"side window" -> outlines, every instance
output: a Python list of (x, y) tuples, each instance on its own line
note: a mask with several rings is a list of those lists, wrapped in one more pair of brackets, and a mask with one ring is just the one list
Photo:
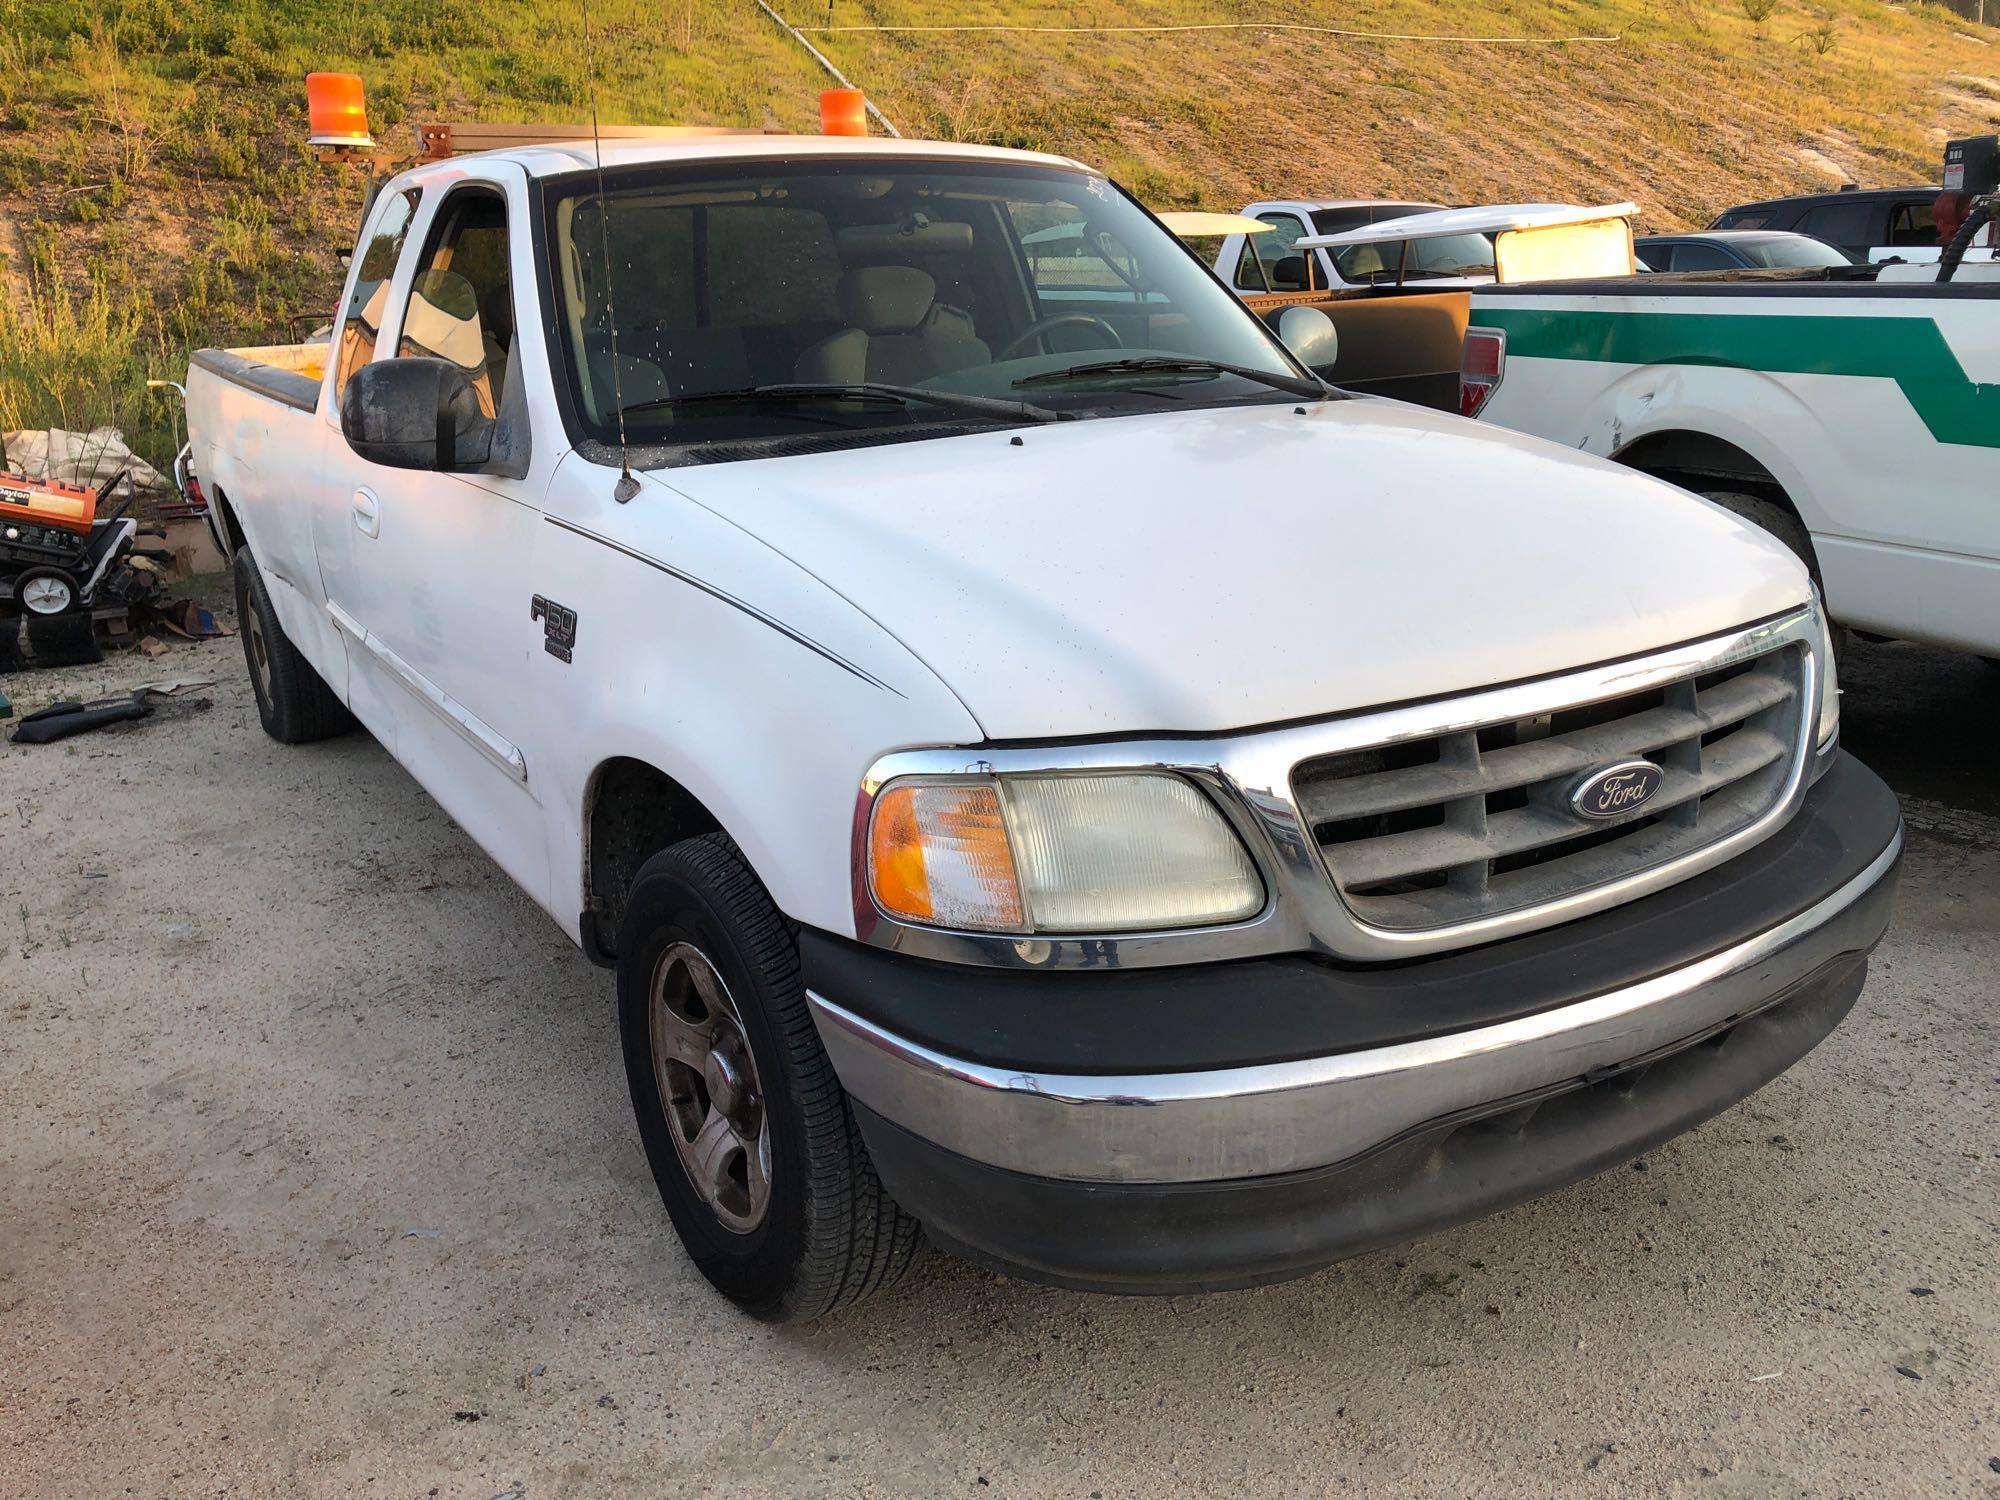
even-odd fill
[(1852, 248), (1865, 248), (1877, 244), (1883, 227), (1879, 208), (1873, 209), (1867, 204), (1834, 203), (1816, 206), (1806, 212), (1796, 227), (1801, 231), (1834, 245)]
[(420, 194), (413, 189), (393, 194), (385, 194), (376, 207), (368, 230), (361, 243), (354, 285), (342, 312), (336, 338), (337, 362), (333, 394), (335, 406), (353, 370), (373, 358), (393, 276)]
[(1746, 211), (1728, 213), (1720, 216), (1712, 227), (1719, 229), (1738, 229), (1749, 230), (1769, 227), (1772, 215), (1766, 211)]
[(1673, 247), (1669, 267), (1672, 272), (1699, 272), (1737, 269), (1740, 265), (1729, 253), (1716, 246), (1695, 242), (1684, 242)]
[(1940, 243), (1931, 203), (1901, 205), (1897, 207), (1891, 219), (1888, 244), (1895, 246), (1933, 246)]
[(470, 375), (484, 415), (496, 415), (504, 396), (506, 368), (515, 330), (514, 307), (510, 281), (506, 206), (503, 197), (491, 189), (471, 188), (457, 190), (442, 206), (413, 278), (397, 355), (443, 357)]
[(1260, 266), (1259, 258), (1264, 244), (1269, 242), (1270, 237), (1265, 235), (1253, 236), (1246, 235), (1232, 275), (1232, 284), (1240, 290), (1258, 293), (1269, 291), (1266, 272)]
[[(1274, 291), (1303, 290), (1309, 285), (1306, 259), (1308, 252), (1297, 251), (1295, 245), (1307, 232), (1305, 224), (1293, 214), (1279, 212), (1266, 212), (1257, 216), (1260, 221), (1272, 226), (1271, 232), (1258, 237), (1257, 249), (1271, 278), (1271, 286)], [(1255, 275), (1254, 265), (1250, 274)]]

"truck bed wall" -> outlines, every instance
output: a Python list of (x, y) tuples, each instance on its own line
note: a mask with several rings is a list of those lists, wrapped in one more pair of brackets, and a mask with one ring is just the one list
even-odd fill
[(1243, 295), (1244, 303), (1274, 329), (1282, 312), (1294, 306), (1316, 307), (1333, 321), (1340, 342), (1335, 363), (1316, 372), (1347, 390), (1396, 398), (1456, 413), (1461, 353), (1471, 300), (1466, 292), (1421, 292), (1368, 288), (1341, 293), (1318, 291)]
[(204, 349), (191, 356), (187, 380), (187, 420), (194, 469), (217, 502), (226, 506), (248, 538), (284, 630), (337, 692), (344, 692), (346, 656), (320, 598), (311, 530), (311, 508), (301, 487), (318, 474), (326, 429), (316, 412), (321, 380), (306, 373), (313, 360), (324, 361), (327, 345), (321, 343), (248, 350)]

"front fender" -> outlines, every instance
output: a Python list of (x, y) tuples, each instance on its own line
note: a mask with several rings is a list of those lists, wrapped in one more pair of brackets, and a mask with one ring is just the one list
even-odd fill
[(611, 759), (634, 759), (668, 776), (696, 798), (736, 841), (781, 910), (797, 922), (842, 934), (854, 928), (849, 874), (851, 817), (862, 774), (893, 748), (977, 743), (985, 736), (957, 697), (903, 643), (791, 560), (652, 482), (628, 510), (594, 505), (611, 477), (574, 462), (579, 483), (563, 496), (574, 518), (546, 526), (537, 574), (543, 594), (577, 609), (573, 658), (540, 679), (549, 684), (540, 786), (549, 828), (553, 913), (574, 935), (587, 888), (587, 806), (594, 776)]

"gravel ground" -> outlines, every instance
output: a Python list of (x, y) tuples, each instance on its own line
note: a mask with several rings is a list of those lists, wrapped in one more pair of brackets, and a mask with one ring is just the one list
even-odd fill
[(609, 985), (365, 736), (289, 751), (260, 734), (234, 641), (5, 681), (19, 708), (153, 679), (217, 676), (211, 707), (46, 748), (0, 747), (0, 1496), (995, 1495), (2000, 1495), (2000, 1207), (1996, 1207), (1996, 960), (2000, 960), (2000, 814), (1992, 771), (2000, 676), (1945, 654), (1865, 646), (1850, 660), (1848, 741), (1904, 791), (1911, 834), (1900, 910), (1857, 1011), (1815, 1055), (1750, 1100), (1650, 1158), (1509, 1213), (1277, 1288), (1201, 1298), (1115, 1301), (1023, 1286), (936, 1255), (888, 1300), (808, 1329), (773, 1330), (739, 1318), (685, 1264), (651, 1186), (627, 1108)]

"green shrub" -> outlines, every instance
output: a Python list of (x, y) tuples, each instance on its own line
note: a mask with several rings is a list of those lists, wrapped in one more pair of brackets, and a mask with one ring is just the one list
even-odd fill
[(156, 465), (170, 460), (176, 441), (173, 413), (146, 391), (145, 380), (170, 374), (171, 358), (140, 297), (96, 277), (81, 295), (74, 295), (49, 276), (31, 270), (22, 295), (0, 299), (0, 431), (58, 427), (80, 431), (105, 425), (121, 428), (133, 447)]

